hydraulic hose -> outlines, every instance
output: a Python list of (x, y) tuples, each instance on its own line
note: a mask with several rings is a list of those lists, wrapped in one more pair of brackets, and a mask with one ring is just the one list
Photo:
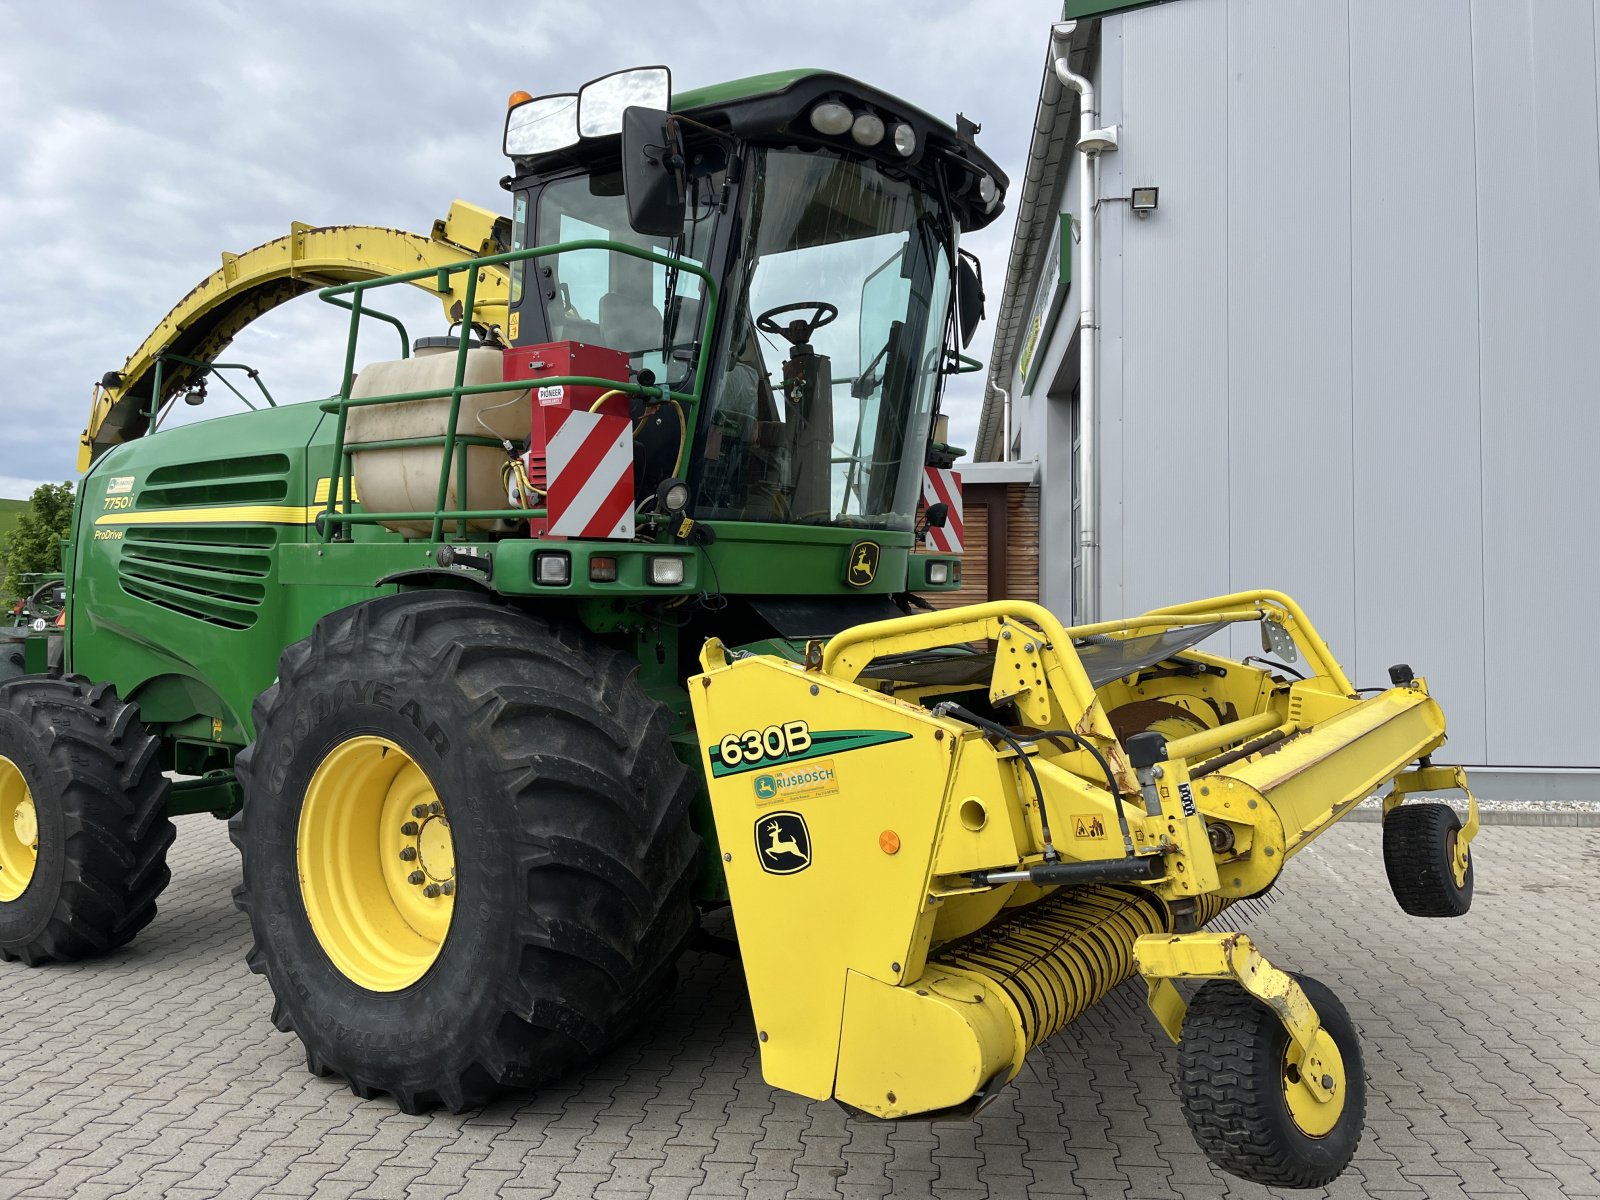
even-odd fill
[(1044, 861), (1048, 863), (1058, 863), (1061, 857), (1053, 845), (1044, 793), (1036, 772), (1020, 738), (1004, 726), (974, 713), (955, 702), (942, 702), (932, 710), (936, 716), (952, 716), (974, 726), (1007, 744), (1015, 753), (1029, 777), (1035, 792), (1039, 811)]

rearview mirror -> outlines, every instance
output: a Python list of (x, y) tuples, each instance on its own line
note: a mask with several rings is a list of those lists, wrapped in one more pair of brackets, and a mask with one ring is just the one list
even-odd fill
[(619, 71), (592, 81), (582, 87), (578, 95), (578, 133), (585, 138), (613, 135), (622, 130), (626, 109), (637, 106), (664, 110), (669, 107), (671, 98), (670, 71), (664, 65)]
[(984, 313), (984, 292), (982, 280), (981, 264), (977, 258), (963, 250), (958, 263), (956, 296), (959, 331), (963, 348), (970, 344)]
[(669, 114), (662, 110), (635, 106), (627, 108), (622, 116), (622, 170), (630, 226), (637, 232), (648, 236), (675, 237), (683, 233), (685, 201), (685, 165), (682, 145), (675, 129), (669, 126)]
[(526, 101), (508, 110), (503, 148), (505, 154), (514, 157), (531, 157), (548, 153), (576, 144), (579, 139), (577, 126), (578, 94), (555, 94)]

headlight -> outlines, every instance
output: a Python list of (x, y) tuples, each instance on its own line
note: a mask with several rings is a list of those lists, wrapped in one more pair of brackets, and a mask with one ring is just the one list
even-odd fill
[(950, 578), (950, 564), (946, 562), (932, 562), (927, 565), (926, 577), (930, 585), (943, 585), (948, 583)]
[(651, 583), (660, 586), (677, 586), (683, 584), (685, 577), (684, 559), (679, 556), (652, 556), (649, 561)]
[(895, 126), (893, 134), (893, 143), (897, 152), (904, 156), (909, 156), (916, 150), (916, 135), (914, 130), (909, 124), (901, 123)]
[(571, 575), (571, 564), (570, 555), (565, 552), (538, 553), (535, 558), (535, 582), (547, 586), (563, 586), (570, 583)]

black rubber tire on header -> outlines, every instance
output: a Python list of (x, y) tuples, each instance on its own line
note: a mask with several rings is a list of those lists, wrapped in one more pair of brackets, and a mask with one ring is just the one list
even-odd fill
[(1198, 1144), (1215, 1165), (1233, 1175), (1269, 1186), (1308, 1188), (1323, 1186), (1337, 1178), (1351, 1162), (1360, 1140), (1365, 1117), (1366, 1085), (1358, 1032), (1341, 1003), (1328, 988), (1310, 977), (1295, 976), (1340, 1051), (1344, 1063), (1345, 1093), (1333, 1127), (1320, 1136), (1309, 1136), (1295, 1121), (1285, 1096), (1285, 1064), (1290, 1035), (1270, 1008), (1232, 981), (1214, 980), (1201, 985), (1190, 1002), (1181, 1033), (1177, 1087), (1185, 1118)]
[(1389, 812), (1383, 820), (1383, 851), (1386, 873), (1393, 892), (1402, 910), (1413, 917), (1444, 918), (1463, 916), (1471, 907), (1474, 882), (1474, 865), (1469, 847), (1464, 883), (1456, 885), (1452, 861), (1462, 822), (1453, 808), (1443, 803), (1405, 803)]

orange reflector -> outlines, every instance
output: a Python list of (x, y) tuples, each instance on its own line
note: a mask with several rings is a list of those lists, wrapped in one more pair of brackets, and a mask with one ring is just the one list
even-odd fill
[(898, 853), (901, 848), (901, 840), (898, 834), (892, 830), (885, 830), (880, 833), (879, 840), (880, 849), (886, 854), (891, 855)]
[(508, 99), (508, 108), (515, 107), (520, 104), (529, 101), (533, 99), (532, 95), (525, 91), (519, 90), (511, 93)]

